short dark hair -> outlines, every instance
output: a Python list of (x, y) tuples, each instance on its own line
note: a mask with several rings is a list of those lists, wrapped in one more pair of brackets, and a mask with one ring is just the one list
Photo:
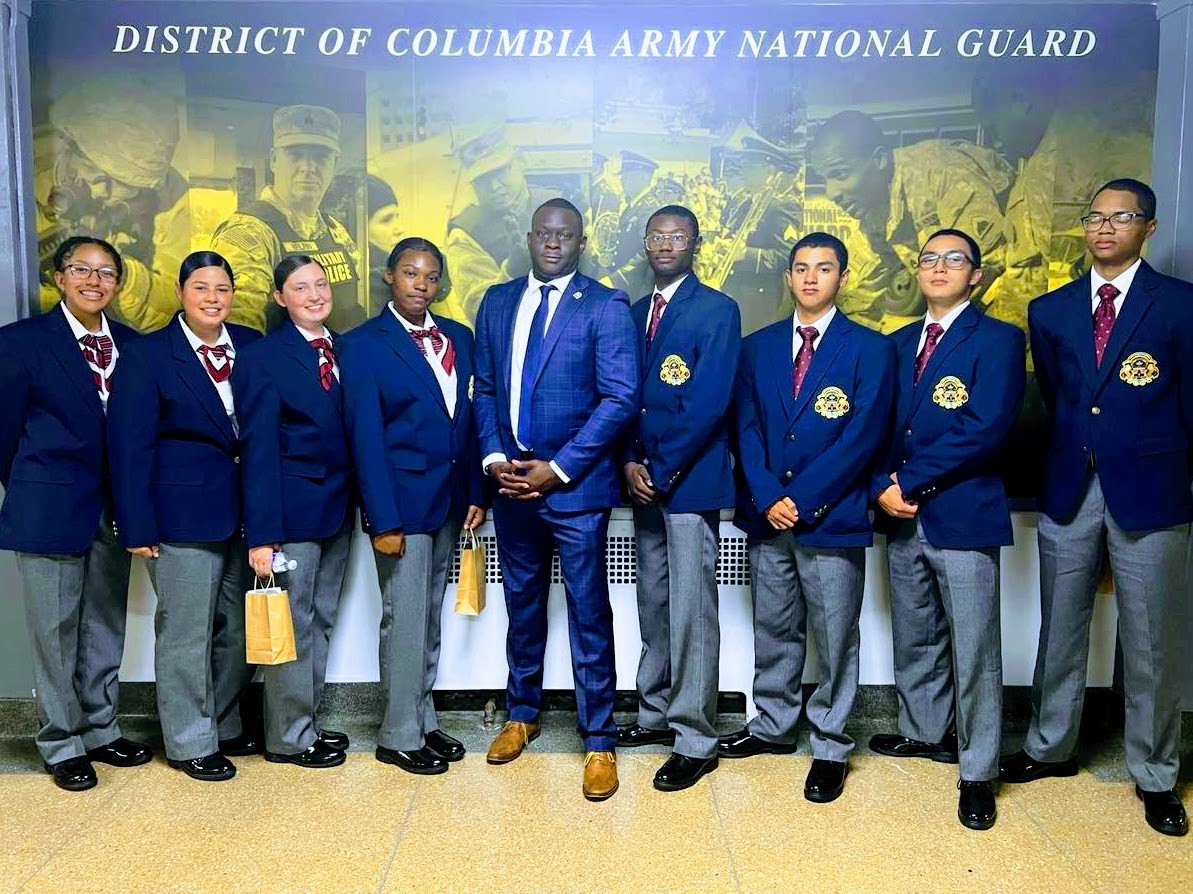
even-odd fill
[(848, 251), (844, 243), (838, 238), (826, 232), (817, 231), (807, 234), (797, 241), (790, 252), (787, 267), (788, 271), (792, 268), (797, 252), (804, 248), (827, 248), (832, 249), (838, 260), (841, 273), (848, 269)]
[(1157, 207), (1157, 198), (1152, 188), (1146, 184), (1133, 178), (1117, 178), (1106, 183), (1099, 188), (1091, 199), (1091, 203), (1101, 192), (1109, 190), (1124, 191), (1132, 193), (1136, 198), (1141, 212), (1148, 221), (1155, 218)]
[(673, 216), (683, 218), (690, 222), (692, 229), (692, 237), (695, 238), (700, 235), (699, 223), (696, 214), (686, 207), (676, 204), (670, 204), (662, 207), (652, 213), (646, 223), (646, 229), (649, 229), (651, 222), (656, 218), (660, 216)]
[(981, 250), (976, 240), (967, 233), (961, 230), (953, 228), (943, 228), (934, 232), (924, 241), (923, 245), (940, 236), (951, 236), (962, 239), (968, 245), (971, 260), (975, 269), (981, 268), (982, 262)]
[(872, 116), (857, 110), (844, 110), (824, 121), (813, 133), (811, 143), (813, 150), (822, 147), (830, 138), (838, 138), (860, 153), (867, 153), (887, 145), (885, 133)]
[(178, 280), (180, 286), (185, 285), (186, 281), (198, 270), (207, 267), (219, 267), (226, 272), (233, 287), (235, 286), (234, 273), (230, 263), (218, 252), (208, 250), (191, 252), (181, 263)]
[(295, 271), (309, 264), (315, 264), (326, 273), (326, 270), (318, 260), (311, 256), (303, 254), (292, 254), (282, 259), (275, 267), (273, 273), (273, 280), (276, 291), (282, 292), (285, 283)]
[(386, 267), (391, 270), (395, 269), (400, 259), (401, 255), (408, 251), (417, 251), (429, 253), (435, 257), (439, 264), (441, 277), (446, 277), (447, 272), (445, 259), (439, 248), (433, 242), (421, 237), (406, 237), (395, 244), (388, 257)]
[(545, 208), (557, 208), (569, 211), (575, 215), (579, 222), (581, 234), (583, 233), (584, 225), (584, 220), (581, 211), (570, 201), (562, 197), (554, 197), (544, 202), (536, 208), (532, 217)]
[(54, 269), (59, 272), (63, 272), (67, 261), (80, 246), (89, 245), (95, 245), (109, 255), (117, 272), (117, 280), (122, 279), (124, 270), (122, 258), (116, 248), (103, 238), (84, 235), (75, 235), (67, 238), (56, 249), (53, 256)]

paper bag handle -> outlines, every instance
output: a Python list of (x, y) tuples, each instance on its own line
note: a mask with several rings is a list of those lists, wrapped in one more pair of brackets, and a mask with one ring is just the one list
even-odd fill
[(475, 532), (475, 528), (467, 528), (466, 531), (469, 538), (468, 545), (468, 549), (475, 549), (479, 546), (479, 542)]
[(254, 573), (254, 589), (269, 589), (275, 587), (275, 579), (274, 574), (271, 569), (266, 587), (262, 588), (260, 585), (262, 580)]

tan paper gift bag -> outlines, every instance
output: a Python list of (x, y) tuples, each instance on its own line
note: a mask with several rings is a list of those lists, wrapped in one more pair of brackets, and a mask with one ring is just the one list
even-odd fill
[(274, 585), (274, 578), (271, 573), (267, 587), (261, 588), (259, 579), (255, 580), (257, 587), (246, 592), (245, 601), (246, 645), (246, 660), (249, 664), (276, 665), (296, 660), (296, 644), (287, 590)]
[(474, 530), (468, 529), (469, 540), (466, 547), (460, 549), (460, 567), (455, 608), (457, 614), (476, 616), (483, 611), (485, 604), (485, 549), (477, 538)]

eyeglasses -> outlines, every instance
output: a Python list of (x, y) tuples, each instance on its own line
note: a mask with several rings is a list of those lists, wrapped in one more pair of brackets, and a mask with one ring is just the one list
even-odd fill
[(1086, 230), (1095, 231), (1102, 228), (1105, 223), (1109, 222), (1113, 230), (1128, 227), (1137, 219), (1145, 221), (1149, 219), (1146, 215), (1140, 212), (1118, 212), (1110, 215), (1106, 215), (1099, 213), (1091, 213), (1083, 216), (1080, 220)]
[(943, 259), (945, 267), (951, 269), (961, 269), (967, 264), (973, 265), (972, 259), (961, 250), (951, 250), (943, 253), (937, 252), (925, 252), (919, 256), (918, 265), (921, 269), (933, 269), (939, 260)]
[(661, 233), (655, 232), (647, 234), (643, 241), (648, 251), (655, 251), (660, 249), (668, 242), (675, 250), (680, 251), (685, 250), (693, 239), (687, 233)]
[(75, 279), (82, 280), (89, 278), (94, 272), (103, 283), (115, 283), (118, 279), (118, 273), (113, 267), (102, 267), (96, 268), (80, 263), (65, 264), (63, 270)]

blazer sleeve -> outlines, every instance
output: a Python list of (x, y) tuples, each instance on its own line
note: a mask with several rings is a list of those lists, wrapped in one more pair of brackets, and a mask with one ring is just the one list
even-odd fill
[(989, 349), (980, 352), (971, 399), (958, 412), (962, 419), (942, 436), (910, 458), (898, 471), (899, 484), (904, 494), (914, 498), (950, 479), (962, 476), (966, 471), (989, 461), (1000, 451), (1021, 410), (1025, 386), (1025, 337), (1020, 329), (1008, 329), (1005, 336), (992, 341)]
[(862, 374), (855, 390), (854, 412), (836, 441), (804, 468), (786, 489), (805, 523), (815, 524), (820, 513), (835, 505), (860, 481), (867, 482), (877, 453), (883, 447), (888, 435), (894, 398), (895, 350), (889, 339), (884, 338), (874, 349), (867, 347), (861, 361)]
[(784, 496), (784, 487), (777, 476), (767, 467), (765, 443), (758, 411), (756, 388), (756, 370), (755, 352), (748, 346), (741, 351), (739, 367), (735, 380), (735, 422), (738, 458), (752, 500), (759, 513), (765, 513), (770, 506)]
[(159, 545), (160, 540), (156, 522), (152, 486), (159, 429), (160, 401), (151, 359), (134, 344), (122, 352), (119, 362), (120, 378), (109, 399), (107, 426), (111, 480), (116, 522), (120, 543), (129, 548)]
[(280, 543), (286, 539), (283, 518), (280, 426), (280, 394), (268, 366), (268, 359), (257, 352), (247, 352), (237, 361), (235, 372), (231, 379), (238, 419), (242, 461), (242, 486), (246, 545), (250, 548)]
[(1028, 325), (1032, 358), (1035, 376), (1039, 386), (1042, 398), (1050, 415), (1055, 415), (1055, 404), (1059, 378), (1058, 360), (1054, 346), (1039, 318), (1039, 312), (1034, 301), (1028, 308)]
[(0, 392), (4, 399), (0, 403), (0, 483), (7, 489), (12, 468), (23, 432), (29, 405), (31, 385), (29, 373), (26, 365), (16, 348), (8, 339), (0, 339)]
[(660, 440), (666, 451), (663, 455), (652, 458), (651, 477), (655, 487), (664, 492), (668, 491), (676, 479), (685, 472), (725, 417), (733, 396), (735, 375), (739, 362), (741, 349), (740, 312), (736, 304), (726, 303), (721, 306), (713, 324), (704, 328), (697, 343), (700, 361), (696, 364), (689, 387), (691, 393), (698, 396), (682, 415), (677, 415)]
[(499, 358), (492, 339), (498, 334), (492, 331), (492, 308), (496, 299), (494, 289), (490, 288), (484, 296), (477, 317), (473, 407), (480, 458), (495, 453), (504, 453), (506, 449), (501, 438), (497, 406), (497, 389), (500, 385)]
[(627, 297), (624, 292), (616, 292), (604, 305), (596, 322), (596, 342), (594, 346), (596, 381), (599, 403), (583, 427), (558, 451), (553, 460), (572, 481), (582, 477), (605, 456), (617, 448), (618, 440), (638, 409), (641, 376), (635, 329), (630, 313)]
[(378, 348), (367, 335), (348, 341), (339, 359), (344, 397), (345, 423), (364, 511), (369, 521), (372, 535), (402, 530), (403, 524), (389, 463), (380, 384), (372, 356)]

